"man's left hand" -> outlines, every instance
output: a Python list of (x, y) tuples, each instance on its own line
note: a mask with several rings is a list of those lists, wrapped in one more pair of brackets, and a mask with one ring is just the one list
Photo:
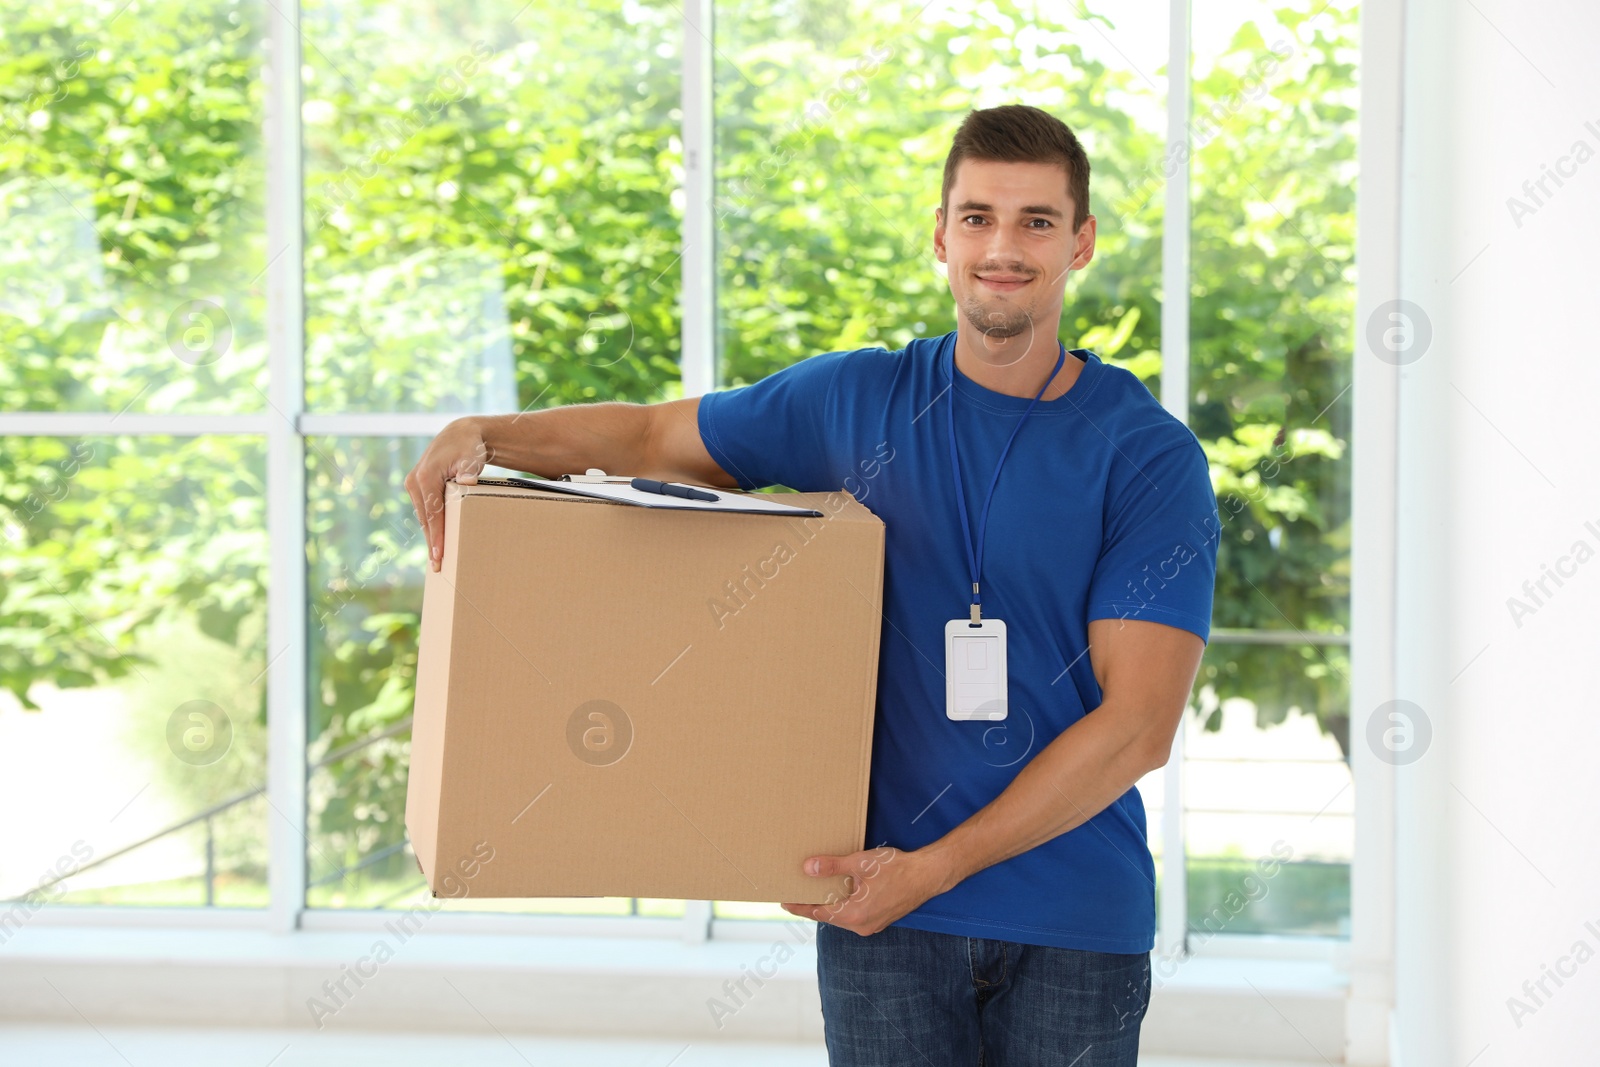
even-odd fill
[(863, 937), (880, 931), (947, 888), (944, 884), (950, 873), (942, 858), (928, 850), (903, 851), (886, 846), (842, 856), (815, 856), (807, 858), (802, 870), (813, 876), (849, 875), (850, 895), (827, 904), (782, 903), (782, 907), (790, 913), (847, 929)]

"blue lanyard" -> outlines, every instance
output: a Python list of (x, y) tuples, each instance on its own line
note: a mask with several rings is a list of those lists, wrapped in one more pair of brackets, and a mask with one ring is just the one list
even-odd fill
[(975, 623), (981, 621), (979, 582), (981, 559), (989, 509), (1003, 463), (1022, 425), (1065, 362), (1066, 349), (1059, 339), (1060, 351), (1054, 370), (1023, 413), (1000, 455), (981, 513), (977, 541), (975, 550), (967, 514), (958, 457), (954, 425), (954, 407), (956, 388), (954, 357), (955, 343), (951, 343), (949, 369), (951, 402), (947, 410), (947, 420), (953, 475), (960, 522), (965, 541), (972, 581), (971, 621)]

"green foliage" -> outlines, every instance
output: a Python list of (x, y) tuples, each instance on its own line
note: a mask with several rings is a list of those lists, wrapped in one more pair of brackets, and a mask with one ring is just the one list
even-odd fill
[(679, 210), (670, 192), (680, 183), (678, 13), (671, 5), (608, 2), (540, 5), (510, 24), (521, 3), (449, 4), (449, 15), (387, 5), (312, 0), (304, 5), (303, 25), (311, 39), (326, 44), (305, 57), (308, 402), (324, 410), (481, 410), (480, 401), (525, 407), (609, 399), (653, 402), (677, 384)]
[[(172, 806), (180, 818), (220, 805), (264, 785), (266, 778), (267, 734), (262, 673), (266, 666), (263, 605), (255, 604), (224, 639), (205, 632), (194, 617), (170, 616), (140, 630), (140, 644), (148, 651), (147, 662), (117, 685), (126, 710), (119, 724), (119, 751), (136, 764), (149, 770), (155, 792), (178, 799)], [(264, 796), (225, 807), (211, 820), (218, 904), (255, 904), (267, 881), (268, 846), (266, 835), (269, 813)], [(174, 757), (169, 737), (172, 718), (191, 700), (207, 700), (227, 716), (231, 737), (227, 748), (209, 762), (194, 764)], [(181, 832), (196, 851), (204, 849), (205, 829), (203, 822)], [(203, 878), (191, 879), (184, 899), (198, 904), (204, 900)], [(88, 902), (97, 895), (91, 889), (74, 894), (75, 902)], [(148, 863), (146, 855), (135, 850), (126, 862)], [(115, 871), (115, 859), (106, 870)]]
[[(1242, 27), (1215, 68), (1194, 86), (1196, 115), (1217, 115), (1215, 134), (1195, 145), (1193, 182), (1190, 424), (1209, 454), (1224, 532), (1219, 549), (1215, 626), (1340, 635), (1349, 633), (1351, 364), (1354, 306), (1356, 12), (1329, 6), (1313, 23), (1291, 8), (1276, 13), (1293, 35), (1265, 42), (1252, 24)], [(1340, 646), (1212, 645), (1199, 681), (1216, 687), (1219, 697), (1246, 696), (1256, 702), (1261, 723), (1280, 722), (1292, 706), (1313, 712), (1347, 750), (1348, 651)]]
[[(447, 411), (677, 396), (683, 158), (679, 135), (678, 7), (621, 0), (542, 5), (483, 0), (428, 7), (308, 0), (304, 6), (307, 401), (313, 411)], [(1098, 254), (1070, 283), (1062, 340), (1095, 350), (1159, 390), (1161, 335), (1161, 106), (1141, 76), (1084, 53), (1087, 14), (999, 0), (948, 20), (852, 1), (723, 5), (716, 38), (718, 353), (722, 384), (746, 383), (815, 352), (904, 342), (953, 328), (953, 305), (932, 256), (931, 232), (948, 138), (968, 109), (1021, 100), (1048, 108), (1076, 129), (1092, 158)], [(77, 0), (42, 7), (0, 0), (0, 406), (5, 409), (265, 412), (264, 271), (280, 251), (265, 244), (262, 40), (274, 8), (235, 0), (115, 7)], [(1288, 49), (1247, 25), (1196, 88), (1194, 149), (1190, 422), (1206, 447), (1224, 520), (1214, 624), (1314, 634), (1348, 632), (1350, 344), (1353, 332), (1355, 12), (1331, 6), (1307, 23), (1308, 1), (1279, 12)], [(266, 600), (261, 441), (207, 435), (197, 438), (9, 439), (0, 455), (0, 502), (10, 514), (0, 569), (0, 683), (26, 701), (30, 684), (96, 685), (148, 662), (139, 634), (179, 614), (265, 666), (259, 627), (244, 623)], [(423, 551), (400, 482), (422, 442), (313, 437), (307, 440), (313, 742), (311, 788), (313, 880), (399, 841)], [(1344, 741), (1348, 664), (1342, 648), (1212, 643), (1201, 673), (1219, 697), (1248, 696), (1268, 723), (1302, 706)], [(174, 329), (195, 300), (214, 302), (229, 342), (202, 360), (175, 358)], [(363, 898), (362, 882), (409, 874), (399, 854), (313, 893), (319, 903)], [(393, 735), (342, 757), (345, 747), (398, 726)]]
[[(725, 384), (745, 384), (812, 353), (877, 345), (898, 349), (911, 339), (954, 329), (954, 308), (931, 241), (944, 163), (954, 130), (970, 109), (1014, 102), (1033, 103), (1063, 117), (1081, 138), (1092, 162), (1091, 205), (1099, 220), (1096, 261), (1070, 283), (1063, 339), (1074, 345), (1115, 339), (1138, 371), (1153, 381), (1159, 363), (1160, 200), (1153, 198), (1122, 218), (1098, 207), (1124, 200), (1150, 158), (1160, 155), (1163, 136), (1137, 124), (1123, 105), (1136, 93), (1137, 74), (1087, 59), (1080, 45), (1081, 22), (1009, 3), (976, 5), (970, 15), (953, 20), (917, 17), (857, 1), (840, 21), (811, 19), (812, 5), (744, 4), (718, 21), (717, 77), (719, 366)], [(846, 40), (821, 26), (850, 26)]]
[[(235, 0), (114, 7), (78, 0), (43, 6), (0, 0), (0, 231), (0, 352), (0, 395), (7, 410), (241, 411), (261, 408), (256, 388), (264, 388), (263, 291), (258, 283), (265, 245), (258, 40), (268, 9)], [(223, 358), (197, 365), (173, 357), (169, 332), (182, 324), (182, 308), (195, 299), (215, 302), (230, 331)]]
[(409, 732), (405, 729), (339, 757), (339, 752), (405, 723), (411, 713), (417, 652), (420, 591), (425, 545), (401, 482), (427, 443), (416, 439), (312, 438), (308, 452), (308, 559), (311, 593), (311, 774), (308, 784), (314, 846), (309, 856), (312, 883), (332, 879), (311, 892), (313, 905), (378, 902), (361, 895), (370, 879), (381, 883), (412, 873), (409, 858), (398, 852), (347, 877), (335, 878), (337, 873), (401, 839)]
[(65, 689), (124, 677), (153, 661), (138, 639), (149, 625), (175, 616), (191, 620), (207, 635), (233, 645), (260, 649), (260, 633), (241, 629), (241, 621), (263, 606), (266, 556), (264, 510), (265, 459), (260, 441), (242, 437), (206, 436), (189, 439), (160, 437), (8, 438), (0, 456), (0, 503), (8, 512), (0, 561), (0, 683), (30, 708), (29, 687), (42, 679)]

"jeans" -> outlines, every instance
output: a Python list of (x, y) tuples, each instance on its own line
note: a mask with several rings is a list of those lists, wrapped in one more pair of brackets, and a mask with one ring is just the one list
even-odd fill
[(1117, 954), (1023, 944), (892, 926), (867, 937), (821, 922), (817, 932), (818, 977), (830, 1067), (1136, 1067), (1139, 1031), (1150, 997), (1150, 955)]

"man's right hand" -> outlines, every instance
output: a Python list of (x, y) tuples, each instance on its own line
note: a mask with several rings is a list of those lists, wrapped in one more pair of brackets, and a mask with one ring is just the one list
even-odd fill
[(411, 498), (416, 516), (426, 535), (431, 570), (439, 571), (444, 545), (444, 494), (447, 481), (453, 480), (461, 484), (476, 484), (479, 474), (492, 457), (478, 424), (473, 417), (453, 420), (430, 444), (406, 478), (404, 484)]
[(418, 521), (426, 532), (431, 568), (440, 569), (444, 547), (444, 495), (447, 481), (474, 485), (485, 465), (492, 462), (512, 470), (543, 472), (549, 477), (596, 468), (638, 476), (730, 488), (740, 485), (711, 458), (698, 429), (699, 396), (654, 404), (611, 402), (558, 406), (529, 413), (462, 417), (452, 421), (430, 444), (405, 480)]

